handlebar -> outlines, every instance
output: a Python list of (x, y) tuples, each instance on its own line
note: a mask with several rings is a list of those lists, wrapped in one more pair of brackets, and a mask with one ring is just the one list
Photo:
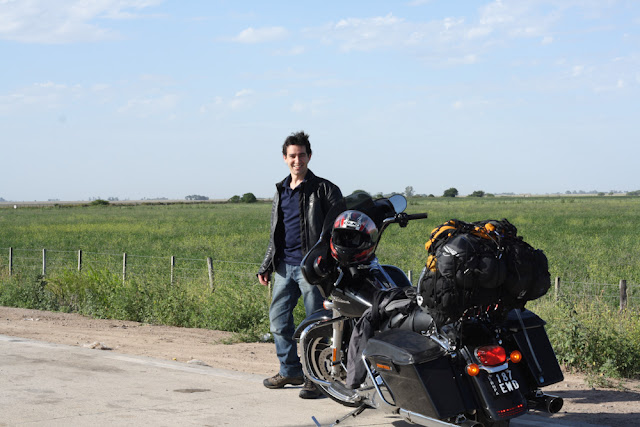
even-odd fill
[(409, 214), (407, 215), (407, 219), (410, 220), (420, 219), (424, 219), (428, 218), (428, 214), (425, 212), (426, 213)]
[(383, 220), (383, 225), (386, 226), (392, 223), (398, 223), (402, 227), (406, 227), (406, 226), (410, 220), (423, 219), (429, 218), (427, 213), (408, 214), (404, 213), (398, 213), (393, 217), (387, 218)]

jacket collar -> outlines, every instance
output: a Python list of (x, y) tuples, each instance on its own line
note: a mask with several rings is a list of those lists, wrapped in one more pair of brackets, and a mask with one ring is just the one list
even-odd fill
[[(309, 169), (308, 169), (304, 179), (303, 182), (309, 182), (316, 178), (315, 174)], [(280, 190), (284, 187), (285, 183), (289, 180), (291, 176), (289, 175), (286, 177), (281, 181), (275, 184), (279, 191)]]

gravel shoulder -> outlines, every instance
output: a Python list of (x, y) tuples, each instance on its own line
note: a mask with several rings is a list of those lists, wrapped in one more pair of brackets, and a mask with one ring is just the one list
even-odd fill
[[(273, 343), (246, 343), (226, 344), (232, 337), (232, 333), (202, 329), (181, 328), (118, 320), (89, 318), (81, 315), (4, 307), (0, 306), (0, 334), (31, 339), (53, 343), (80, 346), (126, 354), (152, 357), (188, 363), (206, 364), (213, 367), (268, 376), (276, 372), (278, 364)], [(565, 381), (545, 388), (546, 392), (564, 397), (565, 403), (563, 410), (552, 418), (561, 418), (570, 421), (612, 426), (637, 425), (640, 414), (640, 381), (623, 381), (614, 389), (588, 386), (583, 375), (565, 373)]]

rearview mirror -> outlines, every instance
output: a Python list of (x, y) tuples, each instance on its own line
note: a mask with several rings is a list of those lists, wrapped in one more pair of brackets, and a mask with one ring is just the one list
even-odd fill
[(396, 213), (400, 213), (404, 211), (407, 207), (407, 202), (406, 198), (402, 195), (398, 194), (395, 194), (388, 199), (392, 205)]

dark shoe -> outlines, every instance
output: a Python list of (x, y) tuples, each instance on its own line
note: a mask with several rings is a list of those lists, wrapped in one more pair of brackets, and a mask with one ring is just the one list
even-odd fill
[(312, 381), (305, 377), (304, 385), (302, 389), (299, 394), (299, 397), (303, 399), (315, 399), (323, 395), (322, 393)]
[(296, 385), (300, 385), (304, 383), (304, 379), (302, 376), (296, 377), (284, 377), (278, 373), (272, 377), (268, 378), (263, 381), (263, 385), (268, 388), (272, 389), (283, 388), (286, 384)]

